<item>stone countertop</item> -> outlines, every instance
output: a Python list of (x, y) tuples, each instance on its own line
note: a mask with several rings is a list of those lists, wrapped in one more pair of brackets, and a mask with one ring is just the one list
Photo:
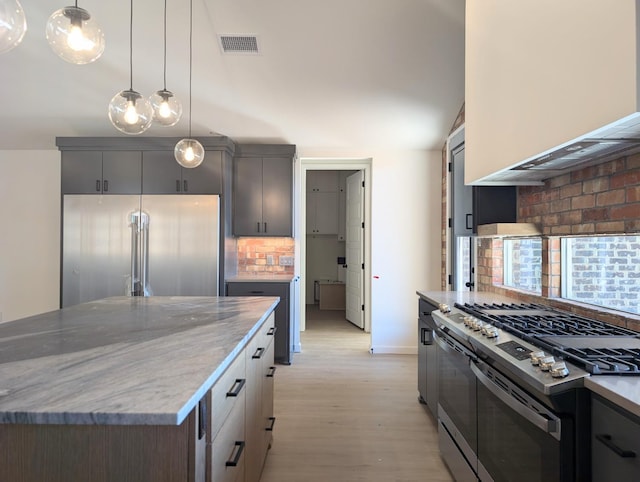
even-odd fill
[(152, 425), (179, 425), (240, 352), (277, 305), (278, 297), (116, 297), (82, 304), (19, 320), (0, 324), (0, 423)]
[(590, 377), (585, 380), (585, 387), (633, 414), (640, 417), (640, 377), (632, 376), (599, 375)]
[[(640, 377), (632, 376), (597, 375), (585, 378), (584, 386), (590, 390), (609, 400), (619, 406), (640, 417)], [(452, 307), (455, 302), (517, 302), (517, 300), (488, 292), (465, 292), (443, 291), (419, 291), (415, 292), (422, 298), (434, 304), (445, 303)]]
[(289, 283), (297, 279), (299, 277), (297, 275), (289, 274), (280, 274), (267, 273), (263, 274), (243, 274), (229, 277), (224, 280), (227, 282), (258, 282)]
[(495, 302), (512, 303), (517, 301), (512, 298), (487, 292), (479, 292), (475, 291), (471, 292), (441, 291), (425, 291), (419, 290), (415, 293), (427, 301), (428, 301), (437, 306), (440, 303), (444, 303), (453, 308), (454, 303), (477, 302)]

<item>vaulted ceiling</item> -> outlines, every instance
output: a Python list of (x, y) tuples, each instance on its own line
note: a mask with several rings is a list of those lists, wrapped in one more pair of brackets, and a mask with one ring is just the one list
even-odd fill
[[(440, 149), (464, 99), (464, 0), (325, 0), (317, 3), (304, 0), (193, 0), (194, 15), (193, 34), (192, 126), (194, 135), (225, 135), (239, 141), (282, 142), (312, 148), (341, 148)], [(0, 149), (54, 149), (56, 136), (124, 136), (110, 124), (107, 114), (108, 102), (117, 92), (130, 87), (129, 54), (130, 0), (80, 0), (77, 5), (89, 11), (100, 24), (106, 35), (106, 50), (95, 63), (79, 66), (64, 62), (53, 53), (44, 36), (46, 20), (54, 10), (75, 3), (69, 0), (22, 0), (29, 28), (21, 45), (0, 56)], [(133, 88), (146, 97), (163, 87), (163, 0), (133, 0)], [(152, 126), (143, 136), (184, 136), (188, 133), (189, 93), (189, 0), (167, 0), (167, 88), (182, 100), (186, 112), (176, 127)], [(259, 51), (256, 55), (223, 53), (217, 36), (227, 34), (256, 35)]]

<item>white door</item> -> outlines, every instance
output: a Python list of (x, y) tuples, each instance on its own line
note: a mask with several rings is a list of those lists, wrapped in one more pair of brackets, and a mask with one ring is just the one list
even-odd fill
[(360, 328), (364, 330), (364, 254), (363, 250), (364, 216), (364, 171), (359, 171), (347, 178), (346, 189), (346, 261), (347, 265), (346, 280), (346, 319)]

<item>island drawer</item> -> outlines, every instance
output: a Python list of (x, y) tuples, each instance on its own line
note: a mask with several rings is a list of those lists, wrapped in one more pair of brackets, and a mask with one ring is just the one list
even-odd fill
[(211, 446), (212, 454), (212, 469), (211, 473), (213, 482), (227, 482), (244, 481), (245, 473), (245, 450), (246, 446), (245, 431), (244, 392), (237, 398), (239, 398), (221, 429), (213, 441)]
[(212, 402), (212, 418), (211, 439), (215, 438), (229, 414), (236, 405), (241, 405), (244, 410), (244, 396), (246, 381), (246, 367), (244, 351), (233, 362), (214, 385), (211, 390)]

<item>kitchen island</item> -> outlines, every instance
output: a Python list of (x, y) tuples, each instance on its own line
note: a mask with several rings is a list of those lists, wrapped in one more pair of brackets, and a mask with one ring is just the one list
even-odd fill
[[(254, 348), (269, 364), (273, 364), (273, 342), (273, 312), (279, 301), (273, 297), (148, 297), (117, 297), (82, 304), (0, 325), (0, 480), (23, 481), (201, 481), (214, 480), (216, 436), (225, 434), (224, 418), (228, 417), (244, 445), (245, 391), (253, 393), (246, 363), (256, 357), (246, 351)], [(243, 446), (229, 455), (237, 467), (242, 458)], [(236, 408), (226, 405), (225, 398), (243, 400)], [(234, 373), (230, 388), (219, 384), (226, 383), (227, 373)], [(269, 393), (258, 378), (260, 393)], [(222, 393), (220, 406), (216, 405), (218, 391)]]

